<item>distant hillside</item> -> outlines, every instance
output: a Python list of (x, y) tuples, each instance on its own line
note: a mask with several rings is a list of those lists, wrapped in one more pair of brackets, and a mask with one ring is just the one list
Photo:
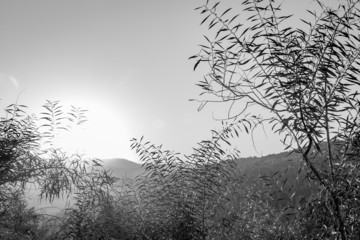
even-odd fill
[[(301, 156), (298, 154), (286, 152), (281, 152), (283, 153), (272, 154), (261, 157), (254, 157), (240, 158), (236, 160), (236, 164), (237, 172), (241, 174), (246, 176), (250, 181), (257, 181), (259, 177), (264, 176), (272, 176), (276, 173), (280, 173), (286, 170), (286, 175), (295, 180), (300, 164), (301, 160)], [(145, 171), (141, 164), (130, 161), (126, 159), (118, 158), (114, 158), (110, 159), (104, 159), (103, 164), (104, 168), (111, 171), (115, 177), (122, 178), (127, 178), (132, 179)]]
[[(104, 159), (103, 162), (104, 168), (113, 172), (113, 176), (120, 178), (133, 178), (139, 174), (143, 171), (140, 164), (124, 159), (118, 158), (112, 159)], [(49, 214), (55, 214), (59, 212), (66, 207), (66, 198), (55, 199), (52, 203), (43, 200), (40, 203), (38, 195), (41, 194), (39, 190), (34, 189), (32, 190), (28, 190), (27, 195), (26, 193), (28, 203), (30, 207), (33, 207)], [(34, 188), (34, 186), (31, 187)]]
[[(266, 175), (272, 177), (275, 173), (279, 173), (283, 172), (287, 169), (285, 176), (281, 176), (289, 178), (288, 183), (294, 183), (297, 175), (301, 158), (299, 154), (290, 154), (287, 152), (281, 152), (283, 153), (273, 154), (261, 157), (255, 157), (241, 158), (236, 161), (237, 174), (245, 175), (248, 184), (255, 184), (259, 182), (259, 177)], [(105, 169), (110, 170), (114, 177), (132, 179), (146, 170), (140, 164), (121, 158), (113, 158), (111, 159), (103, 159), (103, 165)], [(43, 209), (49, 213), (54, 213), (59, 211), (65, 207), (66, 199), (56, 199), (52, 204), (45, 202), (39, 203), (37, 195), (40, 191), (34, 190), (28, 193), (28, 202), (30, 206), (33, 206), (38, 209)], [(296, 187), (302, 194), (300, 195), (308, 195), (308, 187), (299, 185)]]
[(104, 168), (111, 171), (115, 177), (122, 178), (133, 178), (135, 177), (144, 171), (140, 164), (124, 159), (120, 158), (114, 158), (112, 159), (104, 159), (103, 162)]
[(284, 172), (288, 167), (288, 173), (298, 169), (301, 161), (301, 156), (298, 154), (286, 152), (281, 152), (283, 153), (272, 154), (261, 157), (255, 157), (241, 158), (236, 161), (237, 165), (237, 169), (243, 174), (253, 179), (261, 176), (268, 175), (272, 175), (277, 172), (283, 170)]
[(271, 204), (276, 207), (284, 207), (293, 199), (298, 201), (309, 196), (313, 193), (318, 191), (318, 187), (308, 181), (304, 181), (306, 174), (306, 170), (299, 171), (301, 164), (301, 155), (295, 153), (283, 152), (281, 153), (268, 155), (263, 157), (257, 157), (241, 158), (236, 161), (239, 174), (245, 176), (245, 183), (248, 185), (256, 185), (262, 182), (259, 177), (265, 177), (266, 181), (269, 185), (265, 188), (271, 193), (271, 199), (268, 199)]

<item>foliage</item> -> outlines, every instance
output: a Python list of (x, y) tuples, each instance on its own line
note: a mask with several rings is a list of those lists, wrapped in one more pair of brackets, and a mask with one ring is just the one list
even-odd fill
[(230, 154), (223, 150), (231, 131), (236, 131), (233, 125), (219, 132), (213, 131), (213, 138), (208, 141), (204, 141), (200, 142), (198, 148), (195, 148), (193, 154), (182, 158), (177, 154), (168, 151), (164, 151), (159, 147), (133, 139), (132, 147), (140, 154), (143, 166), (146, 170), (144, 174), (138, 176), (133, 195), (138, 208), (136, 211), (140, 220), (138, 228), (140, 233), (147, 238), (152, 239), (206, 239), (209, 231), (215, 227), (217, 223), (212, 221), (219, 203), (217, 201), (224, 190), (225, 184), (231, 179), (231, 166), (233, 166), (233, 160), (237, 157), (236, 153)]
[(116, 208), (117, 204), (113, 196), (115, 195), (109, 186), (104, 185), (97, 181), (93, 182), (94, 181), (88, 182), (84, 181), (79, 192), (76, 193), (75, 198), (75, 202), (72, 207), (65, 210), (65, 214), (61, 220), (61, 222), (58, 227), (58, 231), (53, 233), (52, 237), (56, 239), (103, 239), (118, 238), (123, 239), (126, 234), (121, 217), (118, 210), (121, 208)]
[(36, 239), (40, 234), (38, 226), (42, 219), (41, 215), (35, 212), (33, 208), (29, 209), (28, 210), (27, 205), (23, 197), (23, 193), (18, 191), (7, 193), (12, 195), (10, 198), (5, 200), (3, 198), (0, 202), (0, 238), (10, 240), (17, 240)]
[[(27, 209), (23, 199), (24, 195), (24, 191), (30, 184), (41, 190), (40, 198), (45, 200), (52, 201), (56, 198), (68, 196), (72, 193), (83, 191), (85, 186), (91, 188), (100, 185), (104, 188), (113, 184), (115, 179), (108, 174), (108, 172), (100, 170), (101, 164), (96, 160), (84, 160), (81, 156), (69, 154), (55, 147), (51, 142), (56, 135), (57, 131), (71, 129), (69, 123), (80, 124), (84, 122), (84, 111), (74, 107), (70, 113), (65, 114), (58, 102), (52, 102), (48, 101), (44, 106), (45, 112), (41, 113), (42, 118), (38, 119), (34, 116), (28, 116), (24, 110), (25, 106), (13, 104), (5, 109), (6, 116), (0, 119), (0, 208), (1, 212), (0, 219), (0, 234), (19, 236), (13, 239), (39, 238), (31, 228), (28, 232), (19, 231), (18, 227), (21, 228), (30, 228), (28, 226), (36, 225), (37, 214), (32, 210)], [(9, 222), (13, 215), (17, 219)], [(36, 124), (41, 120), (40, 127)], [(50, 142), (49, 146), (45, 145)]]
[[(285, 23), (292, 16), (282, 16), (280, 6), (273, 0), (247, 1), (243, 2), (246, 24), (240, 19), (243, 15), (230, 16), (232, 9), (220, 10), (219, 3), (212, 4), (208, 1), (198, 9), (205, 16), (201, 24), (208, 23), (208, 29), (215, 32), (213, 40), (208, 37), (200, 52), (191, 58), (196, 60), (194, 69), (204, 62), (210, 66), (210, 72), (198, 84), (203, 90), (200, 109), (210, 102), (230, 102), (227, 119), (221, 131), (214, 131), (211, 141), (202, 141), (190, 156), (183, 156), (134, 139), (132, 146), (140, 155), (145, 172), (129, 185), (126, 192), (116, 209), (127, 216), (127, 236), (136, 239), (239, 239), (350, 239), (358, 235), (359, 223), (359, 137), (358, 111), (359, 107), (358, 87), (360, 27), (358, 1), (350, 0), (339, 4), (338, 9), (330, 9), (317, 0), (321, 14), (309, 10), (314, 19), (313, 23), (303, 19), (304, 28), (294, 28)], [(242, 132), (251, 133), (256, 127), (268, 124), (275, 133), (279, 133), (287, 150), (292, 149), (303, 161), (294, 168), (269, 174), (262, 177), (265, 187), (261, 183), (249, 185), (249, 179), (243, 178), (235, 172), (234, 161), (238, 156), (238, 152), (231, 149), (232, 139), (240, 136)], [(260, 109), (265, 110), (263, 115), (251, 114)]]
[(275, 1), (255, 1), (247, 0), (243, 2), (248, 19), (244, 24), (239, 20), (240, 15), (230, 16), (231, 8), (220, 12), (218, 3), (211, 5), (208, 0), (205, 5), (198, 8), (205, 17), (201, 24), (208, 23), (209, 29), (216, 33), (212, 41), (206, 36), (206, 45), (202, 45), (200, 53), (192, 57), (197, 60), (194, 69), (202, 62), (209, 63), (210, 73), (198, 84), (204, 91), (203, 95), (212, 96), (216, 99), (204, 99), (202, 105), (210, 101), (232, 102), (228, 113), (235, 112), (235, 104), (240, 104), (244, 109), (227, 116), (231, 119), (238, 119), (255, 106), (267, 113), (260, 119), (261, 123), (270, 125), (275, 133), (281, 134), (285, 146), (301, 154), (308, 173), (308, 178), (320, 184), (321, 190), (315, 200), (327, 208), (314, 213), (320, 220), (320, 215), (327, 219), (322, 219), (317, 226), (321, 232), (329, 234), (315, 236), (320, 238), (332, 236), (347, 239), (358, 234), (359, 224), (359, 166), (356, 143), (359, 130), (358, 118), (359, 106), (359, 94), (357, 90), (359, 83), (360, 26), (359, 1), (351, 0), (340, 2), (337, 9), (332, 9), (317, 0), (321, 12), (309, 11), (315, 21), (301, 20), (306, 26), (302, 29), (289, 26), (285, 23), (291, 16), (280, 15), (280, 5)]
[[(114, 186), (115, 180), (110, 173), (101, 169), (101, 163), (95, 160), (87, 161), (56, 148), (53, 142), (58, 134), (86, 121), (85, 111), (74, 107), (66, 114), (58, 102), (47, 102), (39, 119), (27, 115), (22, 105), (11, 105), (6, 109), (7, 115), (0, 122), (0, 237), (7, 239), (226, 239), (353, 239), (360, 235), (360, 185), (359, 156), (360, 152), (359, 95), (360, 27), (359, 0), (348, 0), (340, 2), (337, 9), (332, 9), (317, 0), (321, 12), (309, 11), (314, 21), (302, 20), (304, 28), (295, 28), (286, 23), (292, 16), (281, 16), (281, 6), (274, 0), (244, 0), (244, 13), (231, 16), (231, 8), (221, 11), (219, 3), (212, 4), (209, 0), (197, 10), (205, 16), (201, 24), (207, 23), (209, 32), (214, 31), (214, 39), (208, 37), (199, 54), (190, 57), (196, 60), (194, 70), (205, 61), (211, 70), (198, 84), (203, 90), (200, 109), (210, 102), (228, 103), (228, 113), (220, 131), (213, 131), (212, 139), (199, 142), (191, 155), (181, 155), (141, 140), (132, 139), (132, 148), (140, 155), (144, 172), (133, 181), (126, 181), (120, 190)], [(289, 155), (295, 158), (293, 162), (268, 163), (263, 158), (257, 170), (245, 172), (246, 159), (239, 160), (239, 152), (232, 147), (233, 140), (245, 132), (249, 134), (263, 124), (269, 125), (274, 133), (279, 133)], [(23, 200), (23, 191), (29, 183), (41, 188), (41, 197), (49, 200), (74, 193), (74, 204), (64, 211), (64, 215), (55, 221), (43, 222), (42, 229), (39, 222), (42, 217), (27, 207)], [(261, 108), (263, 115), (251, 114)], [(48, 226), (52, 231), (43, 231)]]

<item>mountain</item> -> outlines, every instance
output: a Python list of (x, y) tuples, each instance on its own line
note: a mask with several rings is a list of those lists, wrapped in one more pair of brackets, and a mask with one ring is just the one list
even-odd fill
[[(299, 154), (290, 154), (287, 152), (281, 152), (283, 153), (273, 154), (261, 157), (255, 157), (241, 158), (236, 160), (236, 164), (237, 174), (244, 175), (246, 176), (248, 184), (256, 184), (261, 176), (278, 177), (282, 179), (288, 178), (288, 184), (294, 184), (296, 181), (298, 171), (301, 157)], [(133, 179), (138, 175), (145, 171), (141, 164), (130, 161), (126, 159), (118, 158), (114, 158), (110, 159), (102, 159), (103, 169), (110, 170), (115, 177), (122, 179)], [(37, 195), (40, 191), (34, 190), (27, 194), (29, 206), (33, 206), (38, 209), (43, 209), (48, 213), (54, 213), (59, 211), (65, 207), (66, 199), (56, 199), (52, 204), (45, 202), (39, 203)], [(297, 186), (296, 188), (301, 191), (302, 195), (307, 195), (309, 190), (306, 186), (304, 190), (302, 186)], [(276, 174), (286, 171), (286, 176)]]
[[(254, 157), (240, 158), (235, 161), (236, 165), (237, 173), (244, 175), (249, 179), (257, 181), (259, 177), (264, 176), (272, 176), (276, 173), (279, 173), (286, 170), (287, 174), (286, 175), (294, 179), (295, 178), (300, 165), (301, 160), (301, 156), (298, 154), (286, 152), (280, 152), (282, 153), (272, 154), (260, 157)], [(110, 170), (115, 177), (122, 178), (132, 179), (145, 171), (141, 164), (130, 161), (126, 159), (118, 158), (114, 158), (110, 159), (103, 159), (102, 162), (103, 166), (106, 170)]]
[(120, 178), (128, 178), (132, 179), (134, 178), (141, 173), (145, 171), (144, 170), (140, 164), (124, 159), (120, 158), (113, 158), (111, 159), (103, 159), (103, 166), (106, 170), (110, 170), (112, 172), (113, 176)]
[[(106, 170), (110, 170), (114, 176), (121, 179), (125, 178), (130, 179), (135, 178), (136, 176), (144, 171), (140, 164), (125, 159), (117, 158), (111, 159), (103, 159), (103, 165)], [(30, 207), (34, 207), (42, 212), (49, 214), (56, 214), (66, 207), (67, 200), (65, 196), (65, 198), (56, 199), (51, 203), (44, 200), (40, 202), (39, 197), (40, 191), (32, 186), (30, 187), (34, 189), (28, 189), (26, 195), (27, 202)]]
[(251, 185), (255, 186), (262, 182), (260, 178), (264, 179), (267, 187), (264, 190), (270, 194), (271, 198), (265, 200), (272, 206), (279, 208), (285, 207), (294, 200), (299, 201), (315, 193), (319, 190), (318, 185), (314, 182), (305, 181), (306, 173), (306, 168), (301, 170), (300, 166), (303, 164), (301, 155), (297, 153), (282, 152), (277, 154), (272, 154), (262, 157), (241, 158), (236, 161), (236, 167), (240, 176), (245, 176), (244, 181), (245, 185)]
[(267, 155), (262, 157), (250, 157), (237, 159), (236, 163), (238, 171), (243, 174), (252, 179), (256, 179), (262, 176), (270, 176), (280, 171), (284, 171), (287, 169), (289, 170), (286, 172), (293, 172), (298, 170), (301, 159), (301, 155), (299, 154), (287, 152), (282, 152), (280, 153)]

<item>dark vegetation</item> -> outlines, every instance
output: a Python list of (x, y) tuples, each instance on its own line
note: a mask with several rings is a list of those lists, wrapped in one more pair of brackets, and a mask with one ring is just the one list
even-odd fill
[[(19, 105), (12, 105), (5, 110), (7, 114), (0, 122), (0, 239), (343, 239), (359, 239), (360, 233), (359, 109), (360, 105), (358, 93), (359, 83), (360, 26), (359, 1), (349, 0), (339, 3), (338, 9), (330, 9), (319, 1), (320, 13), (309, 11), (313, 21), (303, 20), (304, 29), (287, 26), (286, 22), (291, 16), (280, 16), (280, 7), (276, 1), (246, 1), (242, 5), (245, 10), (238, 15), (231, 15), (232, 9), (220, 10), (220, 3), (206, 3), (197, 9), (204, 17), (201, 23), (208, 25), (209, 32), (215, 33), (213, 38), (206, 37), (199, 53), (190, 58), (196, 60), (194, 68), (207, 63), (211, 71), (198, 84), (203, 90), (200, 109), (210, 102), (230, 103), (228, 116), (223, 120), (221, 131), (213, 131), (212, 139), (201, 141), (194, 149), (193, 154), (184, 156), (137, 139), (132, 139), (132, 147), (141, 157), (142, 169), (132, 166), (137, 176), (117, 179), (108, 171), (103, 169), (100, 161), (84, 159), (80, 156), (68, 154), (52, 145), (52, 140), (58, 131), (67, 130), (85, 121), (84, 111), (76, 108), (65, 114), (58, 102), (47, 102), (39, 119), (27, 115)], [(232, 144), (232, 140), (262, 125), (268, 126), (282, 137), (286, 152), (259, 158), (240, 158), (240, 154)], [(71, 199), (72, 204), (56, 216), (48, 216), (26, 206), (24, 190), (30, 185), (37, 187), (43, 200), (50, 201), (60, 197)], [(262, 109), (263, 115), (250, 114), (253, 109)], [(114, 172), (122, 173), (122, 169), (114, 168)]]

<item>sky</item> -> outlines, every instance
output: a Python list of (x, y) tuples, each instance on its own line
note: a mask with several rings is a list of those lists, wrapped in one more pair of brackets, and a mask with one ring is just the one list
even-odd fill
[[(156, 145), (163, 144), (163, 148), (189, 155), (198, 142), (211, 137), (210, 129), (219, 129), (220, 123), (214, 120), (224, 110), (222, 106), (209, 105), (199, 112), (197, 103), (188, 100), (198, 98), (201, 91), (195, 84), (203, 78), (204, 70), (193, 71), (194, 62), (187, 59), (201, 50), (198, 45), (204, 43), (204, 35), (208, 34), (205, 27), (199, 26), (203, 16), (193, 9), (204, 4), (204, 0), (32, 0), (0, 0), (0, 105), (2, 109), (9, 104), (17, 102), (28, 106), (28, 112), (38, 114), (46, 100), (59, 100), (65, 107), (72, 105), (88, 110), (88, 122), (78, 129), (63, 134), (59, 139), (59, 145), (72, 151), (84, 151), (90, 156), (100, 158), (124, 158), (134, 161), (139, 159), (135, 152), (130, 149), (130, 139), (143, 137)], [(278, 136), (259, 130), (254, 133), (255, 149), (250, 136), (245, 134), (234, 142), (244, 157), (281, 152), (283, 149)], [(311, 8), (315, 4), (313, 0), (283, 0), (283, 6), (286, 12), (294, 13), (296, 18), (304, 16), (306, 8)], [(241, 1), (225, 0), (220, 4), (224, 7), (240, 6)]]

